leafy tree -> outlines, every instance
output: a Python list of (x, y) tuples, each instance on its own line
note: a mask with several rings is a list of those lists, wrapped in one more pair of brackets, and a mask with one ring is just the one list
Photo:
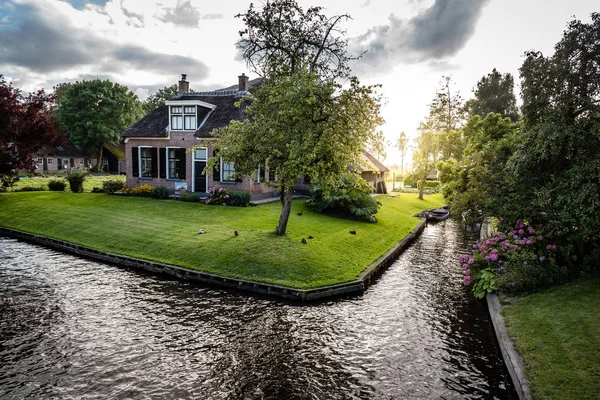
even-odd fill
[(42, 90), (32, 93), (25, 97), (21, 93), (21, 91), (10, 84), (0, 74), (0, 177), (2, 190), (13, 185), (18, 179), (18, 169), (35, 170), (35, 154), (47, 146), (55, 146), (62, 143), (63, 138), (55, 132), (51, 111), (54, 101), (53, 96), (47, 94)]
[(408, 140), (407, 136), (404, 131), (402, 131), (399, 136), (398, 140), (397, 141), (397, 146), (400, 151), (401, 155), (401, 175), (404, 175), (404, 159), (406, 154), (408, 150)]
[(130, 91), (127, 87), (107, 80), (103, 81), (97, 79), (61, 85), (58, 90), (60, 96), (55, 114), (59, 129), (65, 132), (73, 143), (80, 146), (88, 155), (96, 157), (95, 171), (102, 167), (102, 152), (104, 143), (118, 143), (121, 132), (143, 116), (142, 107), (136, 95)]
[[(301, 176), (308, 176), (319, 181), (323, 187), (337, 187), (340, 175), (351, 164), (357, 162), (363, 144), (368, 141), (372, 133), (381, 122), (378, 98), (374, 93), (374, 88), (361, 86), (356, 78), (351, 79), (350, 87), (345, 89), (333, 81), (323, 81), (314, 73), (297, 70), (292, 76), (283, 76), (276, 80), (266, 80), (257, 91), (246, 110), (247, 118), (243, 121), (233, 121), (227, 126), (214, 133), (218, 140), (217, 146), (223, 159), (234, 162), (237, 177), (250, 175), (261, 164), (267, 161), (271, 177), (277, 177), (272, 184), (281, 194), (282, 210), (276, 233), (285, 234), (290, 212), (294, 185)], [(207, 168), (218, 161), (213, 158)]]
[(429, 130), (422, 130), (416, 140), (416, 149), (413, 153), (413, 167), (417, 176), (421, 182), (419, 194), (419, 199), (423, 200), (426, 177), (435, 167), (440, 158), (440, 136), (442, 135)]
[(600, 243), (600, 156), (600, 61), (600, 13), (593, 13), (589, 24), (575, 19), (568, 24), (561, 40), (556, 44), (554, 56), (546, 57), (540, 52), (528, 52), (521, 68), (523, 106), (522, 111), (525, 129), (519, 136), (515, 152), (507, 164), (507, 170), (512, 178), (511, 195), (506, 202), (513, 206), (504, 208), (505, 215), (513, 216), (517, 214), (535, 220), (547, 222), (573, 246), (573, 251), (580, 255), (588, 253)]
[(387, 156), (386, 146), (390, 146), (390, 142), (385, 140), (385, 136), (382, 130), (377, 130), (370, 138), (367, 144), (367, 151), (371, 154), (375, 156), (379, 161), (386, 158)]
[(155, 93), (149, 96), (142, 104), (144, 114), (148, 114), (166, 101), (171, 99), (178, 94), (178, 84), (173, 84), (173, 85), (160, 89)]
[(469, 111), (470, 116), (478, 115), (483, 119), (490, 113), (496, 113), (509, 118), (514, 122), (518, 120), (519, 116), (516, 104), (516, 98), (514, 94), (514, 77), (509, 73), (501, 74), (494, 68), (491, 73), (481, 78), (477, 84), (477, 88), (474, 91), (475, 98), (467, 101), (466, 106)]
[[(251, 4), (247, 12), (239, 15), (247, 27), (240, 32), (241, 39), (237, 44), (250, 68), (265, 80), (256, 91), (246, 109), (247, 118), (242, 122), (233, 122), (216, 133), (219, 140), (216, 146), (221, 149), (220, 156), (235, 163), (237, 176), (249, 175), (262, 163), (267, 162), (270, 173), (277, 178), (272, 184), (281, 194), (282, 209), (276, 233), (283, 236), (286, 232), (295, 182), (303, 175), (318, 180), (325, 187), (335, 187), (348, 165), (356, 162), (365, 144), (370, 141), (377, 126), (381, 123), (379, 99), (374, 86), (362, 86), (355, 77), (349, 77), (348, 61), (354, 59), (346, 53), (347, 43), (339, 26), (341, 22), (349, 18), (346, 14), (330, 17), (323, 15), (321, 7), (311, 7), (305, 11), (293, 0), (277, 0), (265, 3), (259, 11)], [(350, 79), (344, 88), (334, 80), (341, 77)], [(218, 161), (214, 158), (209, 161), (209, 167)]]
[(299, 68), (307, 68), (325, 78), (347, 77), (350, 73), (348, 62), (357, 58), (347, 54), (347, 41), (343, 38), (345, 31), (340, 28), (340, 23), (351, 18), (346, 14), (329, 17), (322, 14), (323, 7), (310, 7), (305, 11), (293, 0), (277, 0), (266, 2), (260, 10), (255, 9), (252, 3), (247, 11), (236, 16), (242, 20), (247, 28), (239, 32), (241, 38), (237, 45), (250, 68), (262, 77), (285, 75), (291, 75)]

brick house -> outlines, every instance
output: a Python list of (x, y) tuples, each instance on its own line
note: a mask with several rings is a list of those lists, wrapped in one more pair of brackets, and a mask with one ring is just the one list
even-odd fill
[(372, 155), (366, 151), (363, 150), (359, 164), (350, 168), (352, 170), (361, 174), (361, 177), (371, 185), (376, 193), (387, 193), (387, 189), (385, 185), (385, 174), (390, 170)]
[[(234, 106), (242, 97), (249, 94), (249, 85), (259, 83), (258, 79), (251, 81), (243, 73), (238, 79), (237, 86), (206, 92), (189, 92), (189, 83), (184, 74), (179, 82), (179, 94), (148, 114), (121, 134), (125, 146), (126, 164), (126, 184), (131, 187), (147, 184), (154, 186), (161, 185), (173, 190), (182, 188), (203, 195), (214, 186), (221, 185), (230, 190), (248, 190), (256, 198), (276, 196), (275, 190), (264, 183), (269, 181), (268, 169), (261, 166), (252, 177), (247, 177), (240, 181), (233, 178), (235, 170), (233, 164), (221, 160), (217, 167), (205, 174), (203, 172), (210, 157), (216, 155), (214, 148), (215, 139), (210, 134), (213, 129), (227, 126), (231, 120), (242, 120), (244, 116), (244, 109)], [(191, 148), (197, 148), (192, 153)]]
[(34, 172), (39, 174), (48, 173), (62, 173), (67, 172), (70, 168), (79, 167), (91, 167), (91, 159), (86, 157), (83, 151), (65, 138), (65, 142), (62, 146), (46, 148), (37, 154), (36, 167)]

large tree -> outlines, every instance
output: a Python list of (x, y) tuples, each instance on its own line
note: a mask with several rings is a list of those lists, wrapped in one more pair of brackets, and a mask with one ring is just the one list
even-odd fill
[(549, 223), (557, 232), (563, 232), (579, 254), (585, 254), (600, 243), (600, 225), (598, 217), (600, 211), (600, 13), (592, 13), (590, 24), (575, 19), (569, 23), (560, 41), (556, 44), (554, 55), (547, 57), (539, 52), (528, 52), (520, 70), (523, 104), (522, 109), (524, 128), (519, 135), (515, 152), (507, 164), (507, 172), (513, 178), (510, 203), (515, 207), (505, 209), (505, 214), (516, 214)]
[(404, 173), (404, 159), (409, 147), (408, 144), (408, 140), (407, 136), (404, 131), (402, 131), (399, 136), (396, 144), (401, 154), (401, 174), (403, 177)]
[(178, 94), (178, 84), (173, 84), (173, 85), (160, 89), (156, 92), (148, 97), (142, 104), (144, 114), (148, 114), (166, 101), (171, 99)]
[(104, 81), (96, 79), (61, 85), (58, 90), (59, 96), (57, 109), (55, 113), (59, 129), (65, 132), (71, 141), (82, 148), (89, 156), (97, 158), (94, 169), (98, 170), (102, 164), (102, 151), (104, 143), (118, 143), (121, 132), (143, 116), (141, 104), (136, 95), (125, 86), (105, 80)]
[(17, 179), (17, 174), (20, 169), (31, 170), (35, 169), (35, 162), (34, 155), (45, 147), (60, 145), (64, 139), (55, 132), (51, 110), (54, 103), (53, 97), (42, 90), (31, 93), (27, 96), (23, 96), (20, 90), (9, 84), (0, 74), (0, 181), (3, 189), (13, 184)]
[[(251, 5), (247, 12), (239, 15), (245, 23), (238, 46), (250, 68), (264, 78), (246, 109), (247, 118), (242, 122), (234, 122), (217, 133), (221, 157), (234, 162), (238, 176), (248, 175), (266, 161), (271, 175), (276, 178), (273, 184), (281, 194), (282, 210), (276, 232), (279, 236), (285, 234), (289, 217), (294, 185), (302, 175), (318, 180), (324, 185), (336, 186), (341, 172), (350, 164), (357, 162), (364, 145), (371, 140), (376, 128), (382, 121), (379, 112), (379, 98), (374, 87), (361, 85), (357, 79), (349, 76), (348, 61), (352, 59), (346, 52), (347, 44), (338, 25), (349, 17), (345, 15), (330, 17), (323, 15), (321, 7), (312, 7), (304, 11), (294, 0), (277, 0), (268, 2), (258, 9)], [(348, 84), (343, 87), (334, 80), (341, 77), (348, 78)]]
[(509, 118), (514, 122), (518, 120), (519, 116), (516, 104), (516, 98), (514, 94), (514, 77), (509, 73), (501, 74), (494, 68), (491, 73), (483, 77), (478, 81), (476, 89), (474, 89), (474, 98), (465, 103), (471, 117), (477, 115), (484, 119), (488, 113), (496, 113)]

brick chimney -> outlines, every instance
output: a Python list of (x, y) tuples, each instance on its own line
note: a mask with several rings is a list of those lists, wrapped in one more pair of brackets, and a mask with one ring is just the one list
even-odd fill
[(178, 93), (180, 94), (184, 93), (189, 92), (189, 83), (186, 79), (187, 75), (186, 74), (182, 74), (182, 77), (179, 83)]
[(249, 77), (245, 76), (245, 75), (243, 72), (241, 76), (238, 76), (239, 82), (239, 91), (248, 91), (249, 87)]

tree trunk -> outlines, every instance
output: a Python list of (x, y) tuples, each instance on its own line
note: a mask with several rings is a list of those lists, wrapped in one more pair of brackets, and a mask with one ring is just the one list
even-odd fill
[(101, 144), (97, 155), (96, 164), (93, 169), (94, 171), (99, 172), (101, 167), (103, 152), (103, 144)]
[(288, 222), (292, 204), (293, 188), (289, 188), (281, 195), (282, 201), (282, 209), (280, 217), (279, 223), (276, 229), (276, 233), (279, 235), (285, 235), (286, 230)]
[(424, 199), (424, 194), (426, 178), (425, 176), (421, 181), (421, 186), (419, 192), (419, 199), (422, 200)]

